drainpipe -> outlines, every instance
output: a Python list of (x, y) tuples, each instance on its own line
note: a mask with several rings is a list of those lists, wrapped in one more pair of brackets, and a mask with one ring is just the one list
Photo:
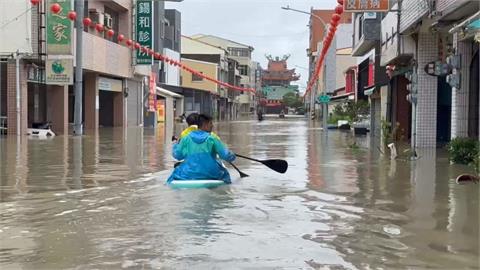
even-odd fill
[(21, 134), (21, 130), (20, 125), (21, 124), (20, 117), (20, 59), (23, 57), (19, 54), (18, 50), (15, 55), (16, 61), (16, 108), (17, 128), (17, 134), (18, 138)]

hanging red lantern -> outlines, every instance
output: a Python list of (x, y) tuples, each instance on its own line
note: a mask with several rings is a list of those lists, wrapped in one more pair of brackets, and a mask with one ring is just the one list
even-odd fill
[(95, 29), (99, 32), (103, 32), (104, 30), (104, 26), (102, 24), (98, 23), (95, 25)]
[(129, 39), (126, 41), (126, 45), (129, 47), (132, 46), (133, 42), (131, 39)]
[(107, 36), (111, 38), (111, 36), (112, 38), (115, 33), (114, 30), (110, 29), (107, 31)]
[(343, 5), (344, 4), (344, 0), (337, 0), (337, 2), (339, 5)]
[(337, 5), (335, 9), (335, 13), (340, 15), (342, 14), (344, 10), (342, 5)]
[(38, 0), (30, 0), (31, 4), (34, 5), (38, 5), (40, 1)]
[(160, 59), (160, 54), (158, 53), (154, 53), (154, 59), (160, 60), (158, 59)]
[(68, 18), (73, 21), (75, 20), (77, 15), (75, 11), (69, 11), (67, 15)]
[(87, 17), (88, 18), (84, 18), (83, 21), (84, 26), (89, 27), (87, 26), (91, 25), (92, 21), (91, 19)]
[(124, 39), (125, 38), (123, 34), (120, 34), (120, 36), (119, 34), (117, 38), (118, 42), (122, 42)]
[(154, 50), (150, 49), (148, 51), (148, 55), (153, 56), (154, 56), (155, 52)]
[(333, 14), (331, 18), (332, 18), (332, 23), (333, 21), (336, 22), (340, 21), (341, 17), (340, 15), (335, 13), (336, 14)]
[(134, 48), (138, 50), (138, 49), (142, 48), (141, 47), (139, 43), (135, 43)]
[(51, 5), (50, 9), (52, 13), (57, 14), (61, 11), (62, 8), (61, 8), (60, 4), (56, 3), (55, 3)]

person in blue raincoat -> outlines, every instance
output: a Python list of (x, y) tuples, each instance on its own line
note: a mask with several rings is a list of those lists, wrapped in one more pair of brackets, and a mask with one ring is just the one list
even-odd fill
[(234, 153), (229, 150), (219, 139), (211, 134), (213, 127), (212, 117), (201, 113), (198, 117), (198, 130), (191, 131), (187, 136), (181, 139), (179, 143), (175, 142), (173, 148), (173, 157), (178, 160), (185, 160), (177, 167), (176, 167), (167, 181), (168, 183), (174, 180), (222, 180), (226, 183), (231, 183), (230, 175), (228, 171), (217, 158), (217, 154), (222, 159), (229, 162), (234, 161), (236, 157)]

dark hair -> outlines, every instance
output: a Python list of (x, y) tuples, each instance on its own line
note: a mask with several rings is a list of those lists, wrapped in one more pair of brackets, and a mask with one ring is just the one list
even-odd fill
[(199, 115), (198, 113), (191, 113), (191, 115), (190, 113), (186, 119), (186, 121), (189, 126), (194, 125), (198, 125), (198, 121)]
[(200, 114), (199, 116), (198, 114), (198, 127), (200, 128), (205, 124), (212, 121), (214, 119), (208, 115), (204, 114)]

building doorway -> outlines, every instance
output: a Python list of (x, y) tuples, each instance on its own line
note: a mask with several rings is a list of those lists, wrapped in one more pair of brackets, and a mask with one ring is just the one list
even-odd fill
[(114, 95), (118, 93), (115, 92), (107, 91), (99, 91), (99, 125), (102, 127), (110, 127), (114, 126)]
[(449, 142), (451, 135), (451, 117), (452, 95), (452, 89), (450, 85), (446, 81), (446, 77), (438, 77), (437, 106), (437, 144), (441, 146)]

